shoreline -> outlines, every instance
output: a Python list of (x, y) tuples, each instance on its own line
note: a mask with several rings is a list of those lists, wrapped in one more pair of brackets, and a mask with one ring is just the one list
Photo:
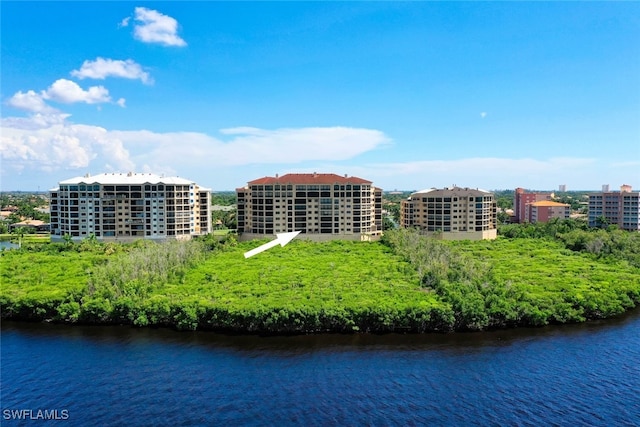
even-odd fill
[(503, 335), (519, 334), (526, 330), (533, 334), (566, 331), (606, 327), (613, 327), (631, 320), (640, 315), (640, 304), (620, 314), (604, 318), (589, 319), (581, 322), (559, 323), (554, 323), (538, 326), (518, 326), (486, 329), (478, 331), (427, 331), (420, 333), (401, 331), (375, 332), (371, 331), (345, 332), (319, 331), (308, 333), (276, 333), (265, 331), (249, 331), (205, 329), (189, 330), (182, 330), (166, 325), (158, 325), (136, 326), (132, 324), (116, 323), (93, 323), (56, 321), (51, 319), (41, 320), (26, 320), (3, 318), (0, 324), (1, 329), (10, 328), (34, 328), (38, 329), (50, 326), (57, 328), (69, 328), (84, 331), (99, 330), (127, 331), (144, 333), (158, 331), (171, 334), (175, 337), (187, 337), (194, 332), (198, 332), (213, 336), (242, 339), (259, 338), (277, 338), (331, 337), (339, 340), (341, 336), (346, 339), (355, 338), (378, 337), (382, 338), (403, 337), (412, 337), (419, 339), (433, 337), (449, 337), (453, 338), (476, 337), (490, 337), (494, 334)]
[[(242, 256), (258, 242), (239, 243), (233, 239), (166, 243), (162, 245), (142, 241), (128, 245), (102, 244), (90, 241), (75, 244), (48, 244), (1, 252), (0, 319), (94, 325), (129, 325), (135, 327), (166, 327), (181, 330), (205, 330), (237, 334), (265, 334), (282, 335), (336, 333), (441, 333), (506, 329), (582, 322), (619, 316), (640, 304), (640, 268), (634, 263), (636, 235), (610, 235), (617, 238), (627, 238), (629, 251), (613, 256), (569, 250), (563, 242), (544, 239), (499, 239), (491, 241), (442, 242), (408, 231), (389, 232), (382, 242), (324, 242), (293, 241), (284, 248), (277, 247), (248, 259)], [(598, 240), (609, 235), (596, 231), (588, 235)]]
[[(65, 320), (52, 315), (52, 308), (58, 310), (60, 306), (35, 305), (31, 307), (36, 310), (29, 315), (16, 313), (16, 306), (6, 305), (3, 300), (1, 321), (21, 323), (90, 327), (96, 326), (105, 327), (113, 326), (137, 329), (168, 329), (178, 331), (197, 331), (236, 336), (252, 335), (263, 336), (288, 336), (334, 334), (341, 335), (379, 335), (396, 334), (407, 335), (476, 333), (538, 328), (554, 326), (587, 324), (624, 318), (640, 310), (639, 302), (620, 313), (599, 317), (588, 317), (578, 321), (573, 320), (565, 322), (551, 321), (543, 324), (526, 322), (490, 326), (482, 329), (458, 328), (447, 327), (443, 316), (451, 313), (439, 311), (412, 312), (410, 316), (389, 319), (394, 321), (387, 324), (382, 324), (365, 310), (342, 319), (322, 313), (314, 318), (321, 323), (314, 322), (312, 326), (305, 318), (313, 317), (301, 310), (289, 316), (287, 321), (266, 327), (273, 315), (282, 314), (281, 310), (265, 311), (262, 318), (253, 317), (243, 319), (232, 313), (219, 310), (200, 310), (201, 316), (185, 321), (185, 307), (177, 307), (168, 314), (179, 321), (171, 322), (167, 320), (155, 323), (136, 324), (135, 320), (118, 319), (106, 317), (106, 313), (90, 313), (104, 316), (101, 321), (90, 320), (83, 316), (75, 321)], [(147, 317), (157, 316), (158, 313), (146, 312)]]

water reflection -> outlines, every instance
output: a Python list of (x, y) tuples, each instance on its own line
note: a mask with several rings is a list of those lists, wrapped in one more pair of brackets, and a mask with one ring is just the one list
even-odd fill
[(454, 351), (459, 348), (468, 353), (474, 349), (482, 350), (488, 347), (506, 347), (516, 343), (566, 337), (574, 339), (619, 328), (631, 323), (640, 322), (640, 308), (637, 308), (617, 318), (589, 322), (583, 324), (555, 325), (538, 328), (522, 328), (481, 332), (460, 333), (402, 334), (327, 334), (287, 336), (227, 335), (204, 331), (178, 331), (160, 328), (135, 328), (127, 326), (92, 326), (13, 322), (3, 321), (1, 327), (3, 332), (18, 331), (22, 334), (50, 337), (57, 339), (87, 339), (96, 344), (125, 344), (157, 343), (165, 345), (226, 349), (238, 351), (258, 352), (294, 353), (332, 350), (331, 351), (405, 350)]
[(20, 246), (16, 243), (13, 243), (9, 241), (0, 241), (0, 252), (1, 250), (5, 250), (17, 248)]
[(211, 333), (105, 326), (96, 327), (2, 322), (2, 387), (0, 391), (3, 408), (56, 408), (70, 411), (65, 425), (319, 425), (528, 425), (639, 425), (640, 409), (637, 392), (640, 388), (640, 310), (636, 310), (621, 318), (585, 324), (462, 334), (388, 335), (317, 335), (284, 337), (230, 336)]

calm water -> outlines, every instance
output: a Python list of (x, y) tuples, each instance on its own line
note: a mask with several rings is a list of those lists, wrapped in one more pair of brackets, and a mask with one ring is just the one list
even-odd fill
[(11, 241), (0, 241), (0, 250), (18, 248), (19, 246), (18, 244), (10, 242)]
[[(1, 425), (135, 426), (248, 425), (394, 426), (417, 425), (467, 426), (635, 426), (640, 425), (640, 310), (624, 318), (595, 324), (473, 334), (408, 336), (397, 335), (373, 336), (231, 337), (202, 332), (191, 333), (111, 327), (70, 327), (55, 325), (3, 323), (1, 341)], [(57, 416), (67, 420), (7, 420), (8, 410), (31, 410), (31, 417), (37, 417), (37, 410), (58, 411)]]

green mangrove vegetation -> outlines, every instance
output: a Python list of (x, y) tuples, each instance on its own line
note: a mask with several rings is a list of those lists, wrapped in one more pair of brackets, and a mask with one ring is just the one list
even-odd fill
[(537, 226), (504, 226), (497, 241), (469, 241), (447, 242), (427, 238), (414, 230), (389, 230), (380, 242), (338, 242), (314, 243), (298, 238), (283, 248), (277, 247), (246, 260), (242, 254), (266, 241), (239, 242), (231, 235), (219, 241), (212, 236), (187, 242), (156, 243), (141, 241), (129, 245), (105, 244), (90, 238), (80, 244), (68, 242), (27, 245), (2, 252), (0, 307), (3, 319), (173, 327), (188, 330), (201, 329), (241, 333), (400, 332), (461, 331), (574, 322), (616, 316), (636, 306), (640, 299), (640, 234), (610, 229), (591, 230), (568, 220)]

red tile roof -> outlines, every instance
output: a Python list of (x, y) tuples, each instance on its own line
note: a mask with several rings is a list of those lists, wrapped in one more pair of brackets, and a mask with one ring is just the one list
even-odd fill
[(342, 176), (335, 174), (310, 173), (308, 174), (286, 174), (282, 176), (270, 177), (264, 177), (248, 182), (249, 185), (280, 184), (371, 184), (372, 182), (361, 178)]

